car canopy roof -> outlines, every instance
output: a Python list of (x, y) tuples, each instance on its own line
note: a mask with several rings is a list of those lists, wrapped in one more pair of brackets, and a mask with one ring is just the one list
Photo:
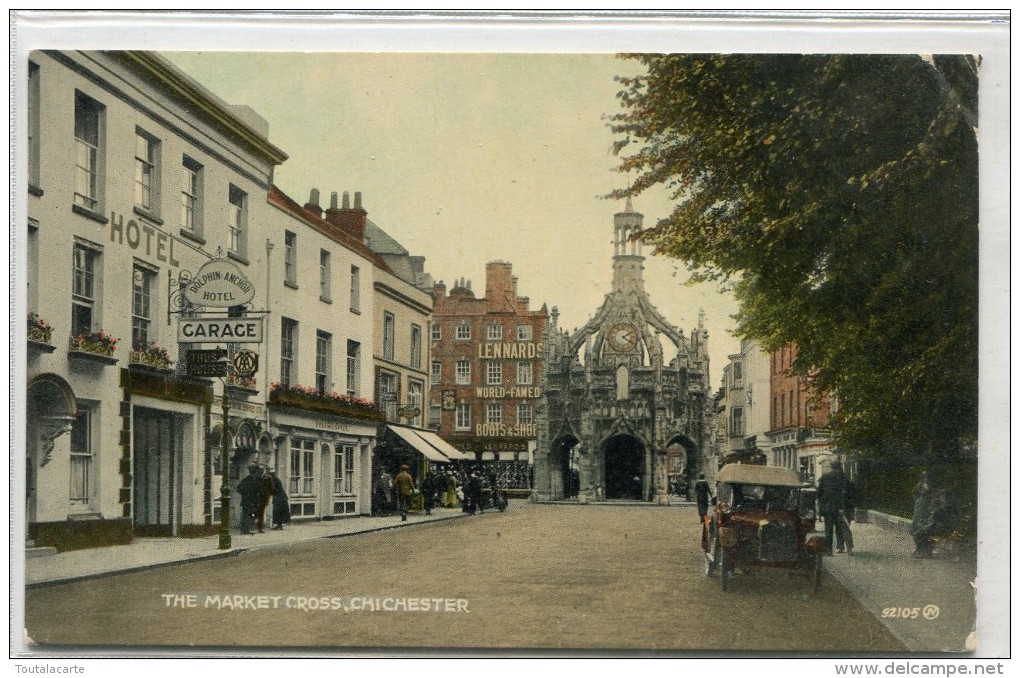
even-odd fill
[(716, 475), (716, 482), (731, 484), (744, 484), (798, 487), (803, 485), (797, 472), (790, 469), (772, 466), (744, 464), (727, 464)]

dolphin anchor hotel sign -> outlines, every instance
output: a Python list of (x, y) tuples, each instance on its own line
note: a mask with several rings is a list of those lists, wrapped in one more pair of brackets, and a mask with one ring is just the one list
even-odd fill
[[(223, 259), (215, 259), (206, 262), (184, 288), (184, 296), (187, 301), (198, 307), (229, 308), (244, 305), (253, 299), (256, 287), (233, 263)], [(263, 339), (263, 325), (261, 317), (242, 317), (238, 318), (180, 318), (178, 326), (178, 341), (184, 343), (221, 342), (234, 343), (261, 343)]]
[(195, 277), (187, 283), (184, 292), (185, 299), (196, 306), (227, 308), (245, 304), (253, 299), (255, 292), (254, 284), (248, 280), (236, 265), (224, 259), (215, 259), (207, 262), (201, 267)]

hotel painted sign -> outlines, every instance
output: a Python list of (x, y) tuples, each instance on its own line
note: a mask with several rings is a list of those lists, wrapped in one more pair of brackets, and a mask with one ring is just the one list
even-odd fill
[(214, 259), (205, 263), (187, 284), (184, 290), (184, 297), (194, 305), (219, 308), (227, 308), (245, 304), (253, 299), (255, 292), (254, 284), (248, 280), (236, 265), (226, 259)]

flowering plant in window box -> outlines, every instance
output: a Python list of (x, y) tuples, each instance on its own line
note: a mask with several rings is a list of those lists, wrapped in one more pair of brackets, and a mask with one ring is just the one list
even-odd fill
[(36, 313), (32, 312), (28, 314), (28, 340), (46, 344), (50, 344), (52, 332), (52, 327)]
[(361, 398), (350, 396), (334, 391), (324, 391), (311, 387), (273, 383), (270, 387), (270, 402), (280, 404), (320, 411), (341, 416), (345, 416), (364, 419), (383, 420), (384, 416), (374, 405), (371, 401)]
[(138, 340), (134, 342), (129, 358), (129, 363), (133, 365), (139, 365), (159, 370), (169, 370), (173, 361), (172, 361), (166, 348), (161, 347), (153, 340), (148, 341)]
[(95, 333), (91, 332), (80, 333), (69, 338), (69, 351), (93, 354), (100, 356), (111, 357), (119, 340), (101, 330)]

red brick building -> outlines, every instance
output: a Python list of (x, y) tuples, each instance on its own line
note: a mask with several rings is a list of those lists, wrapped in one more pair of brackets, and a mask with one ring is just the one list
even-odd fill
[(432, 336), (430, 425), (438, 428), (442, 438), (481, 461), (494, 465), (501, 485), (512, 488), (529, 487), (529, 456), (534, 449), (537, 432), (536, 409), (540, 396), (543, 353), (543, 335), (548, 315), (545, 305), (539, 310), (530, 310), (530, 298), (518, 295), (516, 277), (509, 262), (497, 261), (486, 264), (485, 296), (476, 298), (469, 281), (459, 280), (448, 290), (443, 281), (435, 285)]
[(797, 470), (805, 481), (814, 481), (820, 474), (822, 465), (834, 458), (835, 450), (829, 438), (829, 423), (832, 405), (829, 396), (815, 394), (806, 378), (793, 374), (792, 367), (796, 357), (796, 345), (788, 344), (770, 355), (770, 368), (771, 424), (768, 437), (771, 444), (769, 464)]

